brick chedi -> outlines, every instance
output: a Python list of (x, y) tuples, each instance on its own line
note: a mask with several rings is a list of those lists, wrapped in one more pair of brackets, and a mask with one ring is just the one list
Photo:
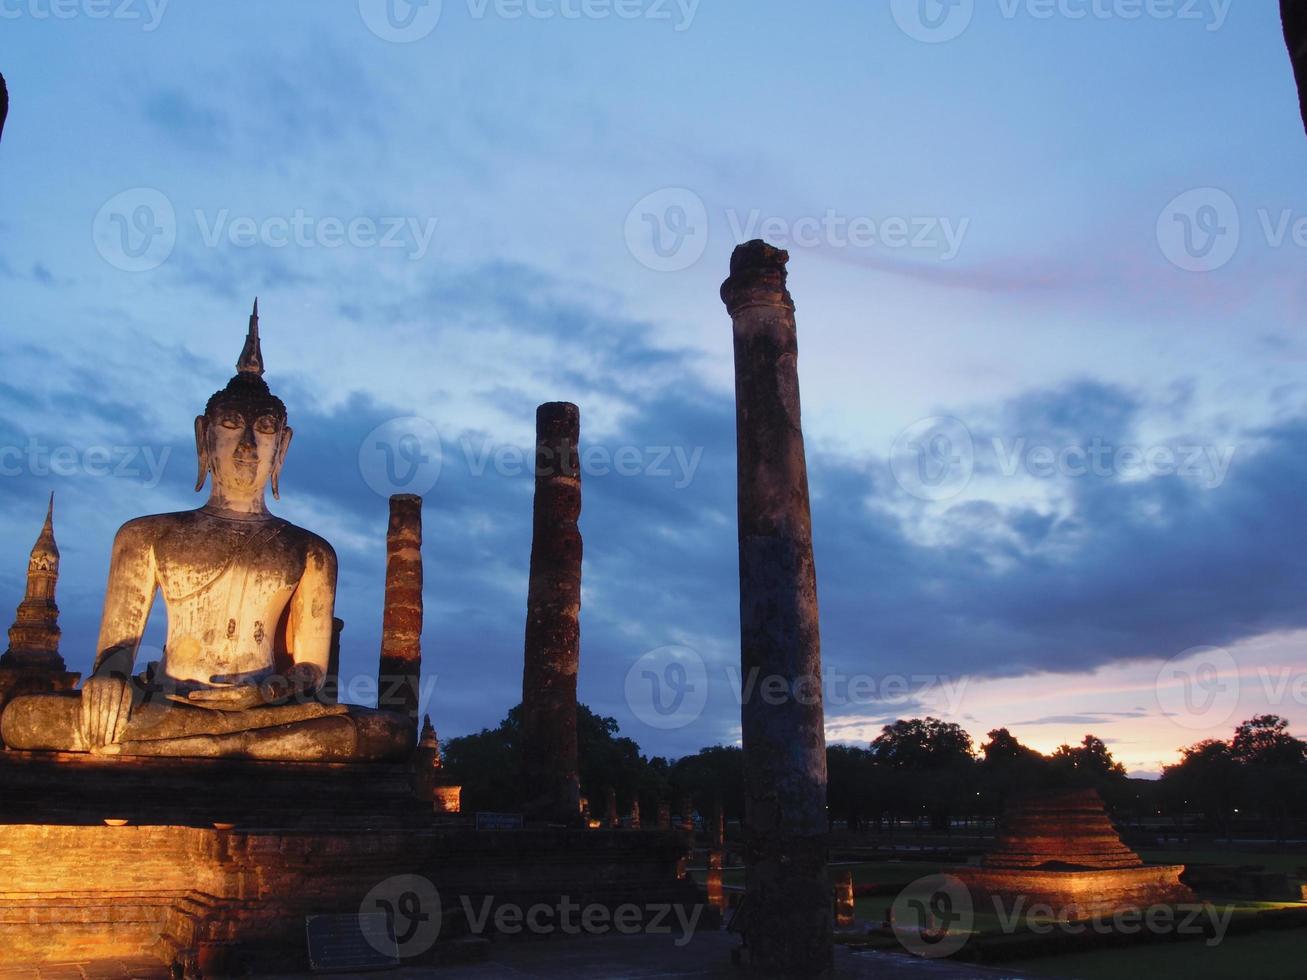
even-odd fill
[(984, 856), (979, 867), (959, 869), (954, 873), (968, 885), (978, 908), (988, 910), (992, 903), (1021, 898), (1028, 903), (1046, 903), (1060, 916), (1071, 919), (1112, 914), (1123, 909), (1197, 901), (1193, 893), (1179, 881), (1184, 866), (1149, 866), (1120, 839), (1096, 790), (1088, 789), (1033, 795), (1016, 801), (1002, 819), (994, 848)]
[(60, 630), (58, 623), (59, 611), (55, 599), (60, 557), (53, 530), (53, 494), (43, 527), (29, 557), (25, 593), (9, 631), (9, 648), (0, 658), (0, 711), (10, 698), (24, 694), (66, 691), (74, 688), (81, 675), (67, 672), (65, 663), (59, 652)]
[(8, 631), (9, 648), (0, 660), (0, 665), (16, 667), (37, 667), (61, 671), (66, 667), (58, 651), (61, 632), (57, 622), (59, 612), (55, 599), (60, 557), (53, 530), (53, 498), (52, 494), (44, 526), (30, 554), (25, 595), (18, 608), (15, 621)]

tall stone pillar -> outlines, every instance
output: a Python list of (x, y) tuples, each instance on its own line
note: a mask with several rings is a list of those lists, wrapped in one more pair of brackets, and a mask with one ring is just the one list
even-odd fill
[(579, 409), (572, 403), (553, 402), (541, 405), (537, 412), (534, 513), (524, 657), (522, 715), (522, 758), (526, 813), (534, 819), (569, 824), (579, 822), (579, 776), (577, 732), (577, 677), (579, 662), (579, 618), (581, 594), (582, 540), (577, 524), (581, 508), (579, 453)]
[[(741, 710), (746, 780), (746, 889), (749, 913), (744, 928), (749, 965), (762, 974), (817, 976), (832, 969), (832, 902), (826, 867), (826, 769), (817, 599), (804, 442), (801, 429), (794, 304), (786, 287), (787, 253), (757, 240), (737, 247), (721, 294), (733, 322), (737, 416), (738, 517), (742, 676), (746, 688)], [(761, 697), (756, 693), (777, 685), (778, 677), (787, 692), (784, 697)]]
[(423, 498), (413, 495), (394, 495), (389, 500), (390, 512), (387, 539), (387, 560), (382, 639), (378, 681), (379, 687), (378, 707), (404, 713), (412, 719), (415, 739), (417, 734), (421, 663), (421, 634), (423, 622), (423, 584), (421, 512)]
[(620, 821), (617, 810), (617, 801), (615, 791), (612, 787), (607, 787), (605, 795), (605, 827), (611, 829), (620, 827)]
[(1285, 38), (1289, 50), (1298, 88), (1301, 113), (1305, 127), (1307, 125), (1307, 5), (1301, 0), (1281, 0), (1281, 12)]

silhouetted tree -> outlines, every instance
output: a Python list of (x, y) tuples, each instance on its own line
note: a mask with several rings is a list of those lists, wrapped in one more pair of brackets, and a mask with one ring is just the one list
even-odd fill
[(1052, 764), (1048, 757), (1023, 744), (1005, 728), (990, 730), (981, 751), (979, 788), (985, 811), (994, 816), (1001, 815), (1013, 798), (1049, 786)]
[(1182, 749), (1182, 761), (1164, 768), (1161, 779), (1168, 808), (1183, 815), (1196, 809), (1226, 837), (1230, 835), (1230, 820), (1243, 791), (1243, 775), (1241, 767), (1232, 754), (1230, 744), (1219, 739), (1208, 739)]
[(889, 770), (901, 778), (893, 781), (899, 798), (909, 805), (914, 819), (925, 814), (934, 830), (949, 831), (952, 817), (974, 807), (976, 767), (970, 735), (958, 725), (929, 717), (924, 719), (900, 719), (882, 729), (881, 733), (870, 745), (870, 752), (876, 765)]

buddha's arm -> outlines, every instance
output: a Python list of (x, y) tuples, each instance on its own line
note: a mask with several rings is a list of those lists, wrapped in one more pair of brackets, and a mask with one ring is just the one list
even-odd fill
[(157, 587), (152, 535), (149, 526), (138, 521), (125, 524), (115, 536), (94, 669), (82, 689), (81, 724), (83, 739), (92, 747), (115, 743), (121, 738), (131, 712), (131, 693), (127, 680), (131, 673)]
[(151, 529), (138, 520), (123, 526), (115, 537), (97, 647), (94, 675), (110, 672), (130, 675), (157, 589), (157, 580)]
[(287, 627), (287, 647), (296, 665), (305, 665), (317, 668), (319, 678), (324, 677), (328, 669), (333, 628), (334, 604), (337, 580), (337, 559), (333, 549), (324, 541), (315, 537), (308, 545), (304, 573), (291, 599)]

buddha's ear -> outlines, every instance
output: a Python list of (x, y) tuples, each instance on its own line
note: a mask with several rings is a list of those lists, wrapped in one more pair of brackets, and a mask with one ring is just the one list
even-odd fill
[(274, 499), (279, 500), (279, 478), (293, 435), (293, 429), (286, 424), (281, 430), (275, 452), (271, 473), (271, 487)]
[(210, 461), (208, 449), (208, 424), (205, 416), (201, 415), (196, 417), (194, 423), (198, 469), (195, 487), (195, 492), (201, 491), (206, 481), (210, 468)]

